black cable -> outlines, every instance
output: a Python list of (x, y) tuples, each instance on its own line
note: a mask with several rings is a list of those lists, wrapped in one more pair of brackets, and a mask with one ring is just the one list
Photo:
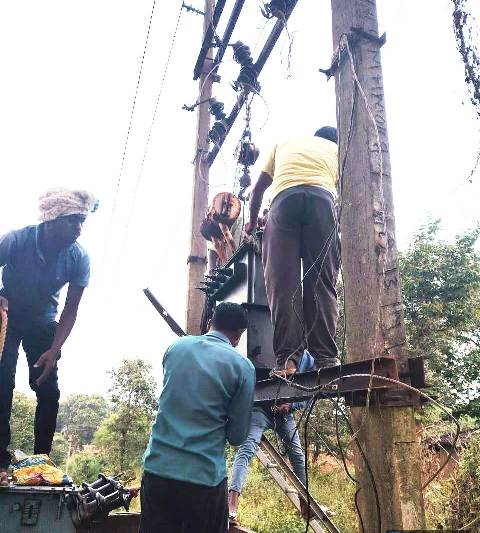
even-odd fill
[(307, 498), (307, 512), (305, 533), (308, 533), (309, 528), (310, 524), (310, 512), (311, 500), (309, 488), (309, 479), (308, 456), (308, 425), (310, 416), (319, 394), (317, 393), (312, 397), (305, 420), (304, 435), (305, 459), (305, 487)]
[[(337, 228), (335, 223), (334, 226), (322, 247), (322, 248), (312, 264), (302, 277), (293, 294), (291, 300), (291, 305), (296, 318), (299, 322), (303, 331), (303, 339), (306, 344), (305, 321), (298, 313), (295, 307), (295, 302), (299, 294), (299, 290), (302, 286), (306, 278), (322, 257), (322, 261), (318, 271), (317, 280), (314, 289), (314, 297), (316, 305), (316, 311), (313, 323), (314, 325), (318, 318), (318, 303), (315, 292), (326, 258), (332, 243), (332, 239)], [(287, 359), (292, 356), (295, 352), (292, 352)], [(300, 345), (297, 349), (302, 347)]]
[(114, 218), (116, 211), (120, 190), (121, 182), (123, 174), (128, 145), (132, 128), (133, 120), (136, 108), (136, 104), (143, 72), (144, 62), (148, 46), (152, 22), (153, 17), (156, 5), (156, 0), (153, 0), (152, 6), (149, 18), (142, 56), (141, 57), (137, 78), (136, 86), (131, 108), (126, 136), (123, 148), (120, 169), (117, 179), (115, 189), (113, 201), (113, 205), (109, 223), (107, 229), (107, 235), (105, 245), (107, 245), (112, 230)]
[(354, 503), (357, 514), (359, 518), (361, 530), (362, 533), (365, 533), (365, 531), (363, 519), (360, 510), (358, 502), (358, 496), (361, 490), (360, 486), (355, 492), (354, 499)]
[(128, 213), (127, 221), (125, 225), (125, 232), (127, 232), (129, 228), (133, 214), (141, 181), (143, 177), (143, 170), (148, 152), (154, 126), (161, 98), (163, 92), (168, 71), (179, 27), (184, 5), (183, 0), (177, 17), (173, 34), (170, 43), (170, 45), (161, 80), (160, 87), (158, 92), (150, 125), (145, 143), (142, 159), (132, 195)]
[[(300, 426), (306, 410), (308, 407), (308, 401), (307, 404), (303, 409), (298, 421), (295, 422), (295, 429), (291, 436), (286, 439), (289, 442), (287, 442), (282, 438), (281, 442), (282, 446), (280, 446), (276, 426), (276, 420), (275, 413), (273, 413), (273, 417), (274, 425), (273, 429), (278, 452), (282, 457), (286, 456), (292, 447), (293, 440), (296, 434), (298, 434)], [(278, 399), (278, 398), (274, 401), (274, 407)], [(290, 412), (283, 416), (287, 417)], [(297, 411), (301, 411), (298, 408)]]
[[(377, 529), (378, 533), (382, 533), (382, 522), (379, 496), (375, 480), (371, 466), (351, 424), (346, 414), (340, 406), (339, 402), (321, 393), (317, 393), (322, 395), (336, 405), (337, 410), (336, 413), (340, 411), (346, 423), (348, 428), (352, 435), (365, 465), (370, 478), (372, 489), (374, 494), (377, 518)], [(343, 447), (339, 438), (338, 425), (336, 423), (338, 444), (341, 450), (341, 455), (346, 471), (350, 478), (358, 484), (359, 482), (349, 473), (343, 451)], [(357, 505), (356, 507), (362, 527), (363, 525), (363, 521)]]

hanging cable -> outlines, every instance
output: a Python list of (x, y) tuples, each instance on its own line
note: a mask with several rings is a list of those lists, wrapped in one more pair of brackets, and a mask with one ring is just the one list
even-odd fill
[(140, 84), (142, 78), (144, 62), (148, 46), (152, 22), (153, 17), (156, 5), (156, 0), (153, 0), (152, 6), (148, 23), (145, 41), (138, 72), (137, 81), (129, 118), (128, 126), (122, 154), (120, 169), (117, 179), (114, 193), (113, 204), (109, 223), (107, 229), (106, 241), (105, 252), (110, 238), (115, 214), (117, 206), (123, 174), (128, 145), (132, 127)]
[(152, 118), (145, 144), (143, 155), (138, 174), (135, 184), (129, 209), (127, 221), (125, 227), (125, 231), (127, 231), (130, 225), (136, 201), (139, 188), (143, 175), (144, 166), (150, 144), (152, 133), (156, 118), (168, 71), (171, 61), (173, 51), (184, 7), (183, 0), (178, 13), (174, 30), (171, 40), (169, 50), (161, 79), (160, 86), (157, 96)]

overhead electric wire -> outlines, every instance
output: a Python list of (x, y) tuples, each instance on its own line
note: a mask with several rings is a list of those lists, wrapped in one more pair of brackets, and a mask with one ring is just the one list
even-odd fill
[(144, 166), (148, 151), (160, 101), (162, 96), (168, 71), (171, 60), (182, 15), (184, 6), (183, 0), (182, 1), (171, 40), (169, 50), (165, 64), (156, 100), (151, 122), (146, 140), (142, 159), (132, 195), (132, 199), (125, 228), (126, 231), (130, 224), (136, 201), (139, 188), (143, 175)]
[(135, 91), (131, 107), (128, 124), (121, 160), (120, 168), (116, 183), (111, 214), (107, 229), (106, 244), (107, 245), (111, 235), (112, 228), (120, 191), (128, 145), (131, 132), (138, 94), (143, 72), (144, 62), (148, 46), (152, 22), (153, 17), (156, 5), (156, 0), (153, 0), (152, 6), (149, 18), (144, 46), (139, 66)]

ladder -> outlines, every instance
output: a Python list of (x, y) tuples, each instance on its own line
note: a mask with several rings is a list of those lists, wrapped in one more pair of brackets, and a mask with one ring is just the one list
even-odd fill
[[(264, 435), (256, 454), (263, 466), (265, 466), (274, 480), (290, 500), (297, 510), (300, 512), (300, 496), (307, 502), (307, 495), (305, 487), (297, 477), (283, 458), (272, 445)], [(340, 533), (327, 514), (327, 509), (320, 505), (310, 494), (310, 511), (312, 515), (310, 522), (311, 529), (316, 533)]]

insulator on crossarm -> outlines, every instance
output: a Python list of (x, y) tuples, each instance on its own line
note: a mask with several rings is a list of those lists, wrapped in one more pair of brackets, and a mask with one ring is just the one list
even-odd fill
[(253, 64), (253, 60), (250, 49), (249, 47), (240, 41), (235, 42), (237, 43), (232, 44), (234, 54), (234, 58), (236, 62), (243, 66), (244, 65)]
[(224, 112), (224, 103), (216, 100), (215, 98), (211, 98), (210, 103), (209, 110), (210, 114), (214, 116), (216, 120), (220, 121), (226, 118), (226, 114)]
[(227, 125), (226, 120), (222, 120), (215, 122), (211, 129), (209, 133), (209, 138), (213, 143), (217, 144), (221, 142), (225, 136), (227, 129)]

